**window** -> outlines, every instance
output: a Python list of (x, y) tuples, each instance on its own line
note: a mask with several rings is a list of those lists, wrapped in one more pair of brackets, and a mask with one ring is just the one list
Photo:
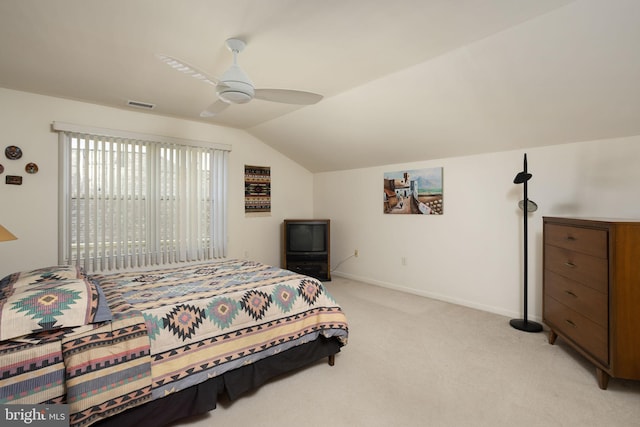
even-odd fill
[(81, 128), (74, 125), (56, 122), (53, 129), (59, 132), (60, 156), (60, 232), (59, 257), (61, 263), (82, 265), (89, 272), (104, 271), (218, 258), (226, 256), (226, 199), (228, 146), (208, 144), (106, 130)]

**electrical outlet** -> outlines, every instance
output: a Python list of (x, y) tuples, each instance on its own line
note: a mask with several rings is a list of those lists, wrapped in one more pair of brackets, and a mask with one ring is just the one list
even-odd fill
[(407, 259), (406, 257), (402, 257), (401, 260), (401, 262), (402, 266), (406, 266), (407, 264)]
[(356, 249), (354, 251), (354, 257), (358, 257), (359, 255), (359, 251), (360, 250)]

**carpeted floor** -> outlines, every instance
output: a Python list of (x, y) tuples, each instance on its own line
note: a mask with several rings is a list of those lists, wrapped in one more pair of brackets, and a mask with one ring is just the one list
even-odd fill
[(548, 344), (546, 333), (530, 334), (509, 327), (509, 319), (502, 316), (403, 293), (334, 276), (326, 286), (344, 308), (350, 324), (349, 344), (337, 356), (334, 368), (322, 362), (276, 380), (233, 402), (222, 400), (217, 409), (205, 415), (182, 421), (174, 426), (204, 427), (215, 426), (350, 426), (492, 426), (640, 426), (640, 381), (611, 380), (606, 391), (598, 389), (594, 368), (559, 339), (554, 346)]

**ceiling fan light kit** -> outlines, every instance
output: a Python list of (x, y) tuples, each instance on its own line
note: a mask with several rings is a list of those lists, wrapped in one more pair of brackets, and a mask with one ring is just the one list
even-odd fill
[(246, 103), (252, 100), (254, 96), (254, 86), (244, 71), (243, 71), (237, 64), (233, 64), (222, 76), (216, 90), (218, 97), (222, 100), (229, 103), (238, 104)]
[(218, 91), (217, 93), (220, 99), (228, 103), (237, 104), (242, 104), (247, 103), (253, 99), (253, 91), (245, 88), (238, 88), (236, 91), (230, 88), (222, 91)]
[(267, 101), (298, 105), (310, 105), (319, 102), (324, 96), (315, 93), (283, 89), (256, 89), (246, 73), (237, 64), (237, 55), (244, 50), (246, 44), (243, 40), (233, 38), (226, 40), (226, 46), (233, 54), (233, 65), (218, 79), (210, 76), (205, 72), (180, 60), (174, 58), (167, 55), (157, 54), (157, 58), (174, 69), (210, 84), (216, 85), (216, 92), (218, 100), (201, 112), (200, 117), (212, 117), (218, 114), (232, 104), (245, 104), (256, 98)]

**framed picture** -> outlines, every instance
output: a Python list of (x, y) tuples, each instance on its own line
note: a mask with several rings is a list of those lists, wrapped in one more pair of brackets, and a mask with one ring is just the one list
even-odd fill
[(412, 170), (408, 170), (384, 173), (383, 201), (384, 205), (383, 210), (384, 214), (404, 214), (443, 215), (443, 167)]

